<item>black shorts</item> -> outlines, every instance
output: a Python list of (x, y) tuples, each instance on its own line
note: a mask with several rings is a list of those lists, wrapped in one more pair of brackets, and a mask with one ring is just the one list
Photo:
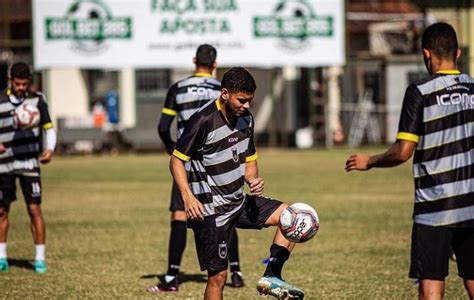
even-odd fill
[(265, 226), (265, 222), (282, 203), (281, 201), (264, 197), (246, 195), (242, 209), (234, 216), (232, 220), (228, 221), (226, 225), (218, 227), (216, 225), (216, 216), (205, 217), (205, 220), (201, 222), (192, 221), (188, 221), (188, 226), (193, 229), (195, 238), (196, 248), (201, 270), (221, 271), (227, 269), (228, 260), (227, 253), (228, 245), (231, 238), (232, 229), (236, 227), (246, 229), (261, 229)]
[(15, 174), (2, 174), (0, 177), (0, 203), (4, 208), (8, 208), (11, 202), (15, 201), (17, 199), (16, 194), (16, 178), (19, 178), (20, 185), (22, 190), (25, 201), (28, 204), (41, 204), (41, 180), (39, 174), (35, 175)]
[(411, 261), (409, 277), (411, 278), (441, 280), (448, 276), (448, 272), (449, 258), (452, 250), (456, 256), (456, 260), (458, 268), (458, 275), (465, 280), (474, 278), (474, 228), (460, 228), (438, 227), (430, 226), (414, 223), (412, 232)]
[(176, 211), (185, 211), (184, 204), (180, 193), (174, 181), (173, 182), (170, 205), (169, 210), (173, 212)]

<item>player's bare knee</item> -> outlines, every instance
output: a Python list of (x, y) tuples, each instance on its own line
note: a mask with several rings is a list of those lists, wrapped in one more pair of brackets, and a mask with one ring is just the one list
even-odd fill
[(286, 209), (289, 205), (286, 203), (282, 203), (270, 216), (265, 223), (265, 225), (270, 226), (276, 226), (278, 225), (280, 216), (284, 209)]
[(29, 206), (28, 207), (28, 213), (31, 219), (35, 219), (42, 218), (42, 216), (41, 207), (38, 205), (31, 205)]
[(223, 271), (215, 272), (209, 272), (208, 283), (209, 284), (220, 287), (224, 286), (227, 279), (227, 270), (221, 270)]

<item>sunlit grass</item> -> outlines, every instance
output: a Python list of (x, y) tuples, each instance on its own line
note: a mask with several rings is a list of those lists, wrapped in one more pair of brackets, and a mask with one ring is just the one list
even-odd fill
[[(52, 164), (43, 168), (44, 212), (47, 224), (47, 260), (50, 271), (44, 275), (35, 275), (28, 263), (35, 257), (25, 207), (22, 197), (12, 205), (8, 251), (11, 264), (10, 273), (0, 274), (0, 298), (132, 298), (201, 299), (205, 285), (205, 274), (199, 270), (191, 231), (188, 232), (188, 243), (181, 269), (186, 275), (178, 293), (157, 296), (146, 294), (145, 288), (157, 282), (156, 276), (166, 271), (169, 224), (169, 199), (171, 180), (168, 169), (168, 156), (158, 155), (103, 157), (56, 157)], [(417, 289), (407, 277), (409, 262), (409, 251), (413, 190), (410, 163), (397, 168), (345, 174), (344, 163), (350, 150), (344, 149), (311, 151), (265, 150), (259, 152), (260, 175), (265, 179), (266, 195), (289, 202), (306, 202), (317, 208), (321, 221), (321, 228), (315, 239), (297, 247), (285, 267), (283, 277), (306, 291), (306, 299), (416, 299)], [(255, 284), (265, 267), (260, 261), (267, 256), (274, 229), (265, 229), (261, 231), (239, 231), (241, 263), (247, 286), (237, 290), (226, 286), (225, 297), (229, 299), (253, 299), (259, 297), (255, 289)], [(451, 274), (448, 279), (446, 299), (466, 297), (455, 266), (451, 265)], [(367, 149), (371, 153), (376, 153), (382, 149)]]

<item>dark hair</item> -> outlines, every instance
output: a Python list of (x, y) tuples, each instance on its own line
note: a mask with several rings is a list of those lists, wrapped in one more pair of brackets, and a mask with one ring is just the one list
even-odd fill
[(212, 46), (208, 44), (202, 44), (197, 48), (195, 59), (196, 57), (196, 66), (199, 67), (204, 67), (211, 68), (215, 62), (217, 54), (217, 53), (216, 49)]
[(224, 75), (222, 79), (221, 86), (222, 88), (226, 88), (229, 92), (237, 92), (254, 93), (256, 89), (256, 85), (255, 81), (253, 77), (245, 68), (241, 67), (234, 67), (227, 71)]
[(11, 79), (15, 78), (22, 79), (29, 79), (31, 76), (30, 68), (29, 67), (26, 63), (20, 62), (14, 64), (13, 65), (10, 70), (10, 77)]
[(426, 28), (422, 36), (422, 48), (424, 49), (431, 50), (434, 54), (440, 58), (449, 59), (455, 59), (458, 47), (458, 43), (456, 33), (453, 27), (449, 24), (440, 22), (433, 24)]

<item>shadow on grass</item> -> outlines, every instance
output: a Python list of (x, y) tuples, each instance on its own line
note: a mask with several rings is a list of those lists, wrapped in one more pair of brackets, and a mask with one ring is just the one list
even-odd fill
[(20, 259), (12, 258), (8, 258), (8, 262), (10, 266), (21, 268), (29, 269), (33, 270), (34, 268), (34, 266), (32, 262), (26, 259)]
[[(207, 282), (207, 275), (198, 273), (199, 274), (189, 274), (179, 272), (179, 282), (180, 284), (186, 282)], [(142, 279), (149, 279), (158, 278), (162, 283), (164, 280), (164, 276), (167, 274), (146, 274), (148, 275), (143, 275), (139, 278)]]

